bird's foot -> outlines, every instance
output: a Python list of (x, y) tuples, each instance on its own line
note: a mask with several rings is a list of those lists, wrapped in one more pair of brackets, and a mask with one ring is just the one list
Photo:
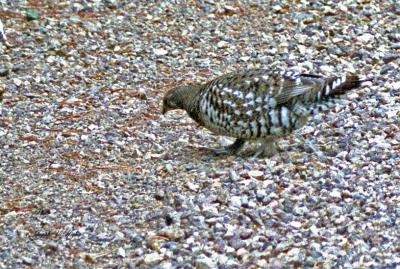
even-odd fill
[(211, 149), (215, 155), (234, 155), (244, 146), (245, 142), (245, 140), (240, 139), (236, 139), (236, 141), (232, 144), (228, 146), (218, 148), (214, 149)]
[(263, 142), (259, 148), (258, 148), (253, 156), (253, 158), (269, 158), (277, 154), (278, 152), (277, 148), (274, 142), (273, 141), (269, 141), (267, 142)]

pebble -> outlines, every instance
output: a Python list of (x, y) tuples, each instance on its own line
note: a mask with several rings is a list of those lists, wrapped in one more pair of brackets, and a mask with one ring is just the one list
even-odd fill
[(357, 40), (365, 44), (368, 43), (369, 43), (374, 40), (375, 37), (373, 37), (375, 36), (369, 33), (365, 33), (362, 35), (357, 37)]
[(396, 91), (400, 90), (400, 81), (396, 81), (398, 82), (395, 82), (389, 85), (389, 88), (395, 91)]
[(240, 178), (238, 174), (233, 170), (230, 170), (229, 173), (229, 177), (231, 180), (235, 182), (239, 180)]
[(319, 67), (322, 73), (328, 74), (333, 73), (333, 67), (331, 66), (325, 65), (323, 65)]
[(340, 200), (342, 196), (342, 195), (340, 191), (336, 189), (333, 190), (329, 192), (331, 193), (329, 193), (330, 197), (335, 199)]
[(252, 170), (248, 172), (248, 175), (251, 177), (258, 179), (262, 179), (264, 175), (265, 174), (261, 171), (257, 170)]
[(158, 49), (154, 49), (153, 52), (156, 56), (163, 56), (168, 54), (168, 51), (162, 48)]
[(229, 45), (229, 43), (225, 41), (220, 41), (217, 43), (217, 47), (220, 48), (227, 48)]
[(238, 208), (242, 206), (242, 200), (240, 196), (232, 196), (230, 200), (231, 205), (235, 207), (239, 207)]
[(21, 258), (23, 263), (27, 265), (33, 265), (34, 262), (32, 258), (24, 256)]
[(298, 229), (302, 227), (302, 223), (298, 221), (293, 221), (289, 223), (290, 225), (291, 226), (296, 229)]
[(117, 255), (123, 258), (127, 257), (126, 256), (126, 253), (124, 249), (120, 247), (119, 249), (118, 247), (117, 254)]
[(155, 252), (154, 253), (150, 253), (145, 255), (144, 258), (144, 263), (148, 265), (150, 264), (157, 263), (163, 260), (163, 256)]
[[(217, 215), (218, 217), (218, 210), (216, 206), (207, 206), (203, 208), (203, 213), (206, 218), (211, 219), (216, 217)], [(201, 218), (199, 219), (200, 223), (203, 223), (204, 219), (205, 218)]]
[(196, 258), (195, 264), (195, 268), (198, 269), (209, 269), (218, 268), (218, 267), (215, 262), (211, 259), (205, 256), (202, 256), (197, 259)]

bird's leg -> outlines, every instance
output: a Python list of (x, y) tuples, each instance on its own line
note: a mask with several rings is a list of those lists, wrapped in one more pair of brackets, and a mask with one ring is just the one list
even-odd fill
[(262, 140), (261, 143), (260, 147), (258, 148), (256, 152), (253, 156), (255, 158), (262, 157), (267, 158), (271, 157), (276, 154), (278, 153), (274, 140), (276, 139), (265, 139), (267, 140)]
[(237, 138), (234, 143), (228, 146), (223, 147), (214, 149), (211, 150), (217, 155), (233, 155), (237, 153), (244, 145), (245, 144), (245, 140)]

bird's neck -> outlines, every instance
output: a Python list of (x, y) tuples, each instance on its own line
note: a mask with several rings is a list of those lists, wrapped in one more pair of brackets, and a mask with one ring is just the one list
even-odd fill
[(192, 108), (194, 104), (195, 100), (198, 95), (201, 88), (200, 85), (192, 85), (189, 87), (184, 87), (180, 89), (179, 88), (176, 94), (177, 98), (179, 101), (181, 108), (189, 112)]
[(202, 86), (201, 84), (195, 84), (197, 85), (192, 85), (192, 86), (185, 89), (181, 96), (183, 97), (185, 101), (183, 102), (182, 103), (183, 107), (182, 108), (187, 111), (188, 115), (194, 120), (199, 122), (199, 97)]

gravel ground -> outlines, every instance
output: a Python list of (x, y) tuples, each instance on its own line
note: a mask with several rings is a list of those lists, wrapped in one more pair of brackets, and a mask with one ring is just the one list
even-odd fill
[[(133, 1), (0, 1), (0, 12), (9, 44), (0, 44), (0, 90), (5, 92), (0, 110), (0, 268), (252, 268), (395, 268), (400, 265), (400, 31), (400, 4), (396, 1), (361, 0), (331, 1)], [(254, 67), (284, 68), (326, 75), (347, 72), (376, 77), (375, 81), (350, 95), (351, 102), (317, 117), (304, 128), (279, 142), (280, 154), (268, 159), (253, 159), (246, 156), (215, 157), (203, 147), (214, 147), (226, 141), (199, 127), (182, 112), (172, 112), (165, 116), (160, 116), (160, 101), (164, 93), (173, 86), (196, 81), (203, 81), (230, 71)]]

